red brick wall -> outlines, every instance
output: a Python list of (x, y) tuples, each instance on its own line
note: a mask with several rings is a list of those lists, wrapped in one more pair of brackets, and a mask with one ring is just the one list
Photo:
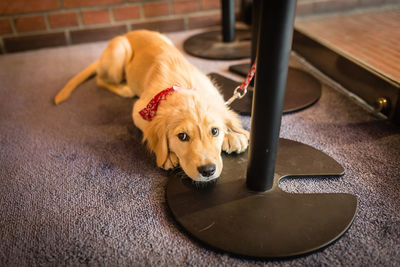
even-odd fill
[[(66, 45), (92, 41), (107, 40), (116, 35), (135, 29), (144, 28), (156, 30), (163, 32), (179, 31), (220, 24), (220, 0), (214, 0), (79, 0), (0, 0), (0, 49), (3, 53), (20, 51), (58, 45)], [(239, 6), (239, 0), (236, 5)]]
[[(220, 24), (220, 0), (0, 0), (0, 53), (14, 52), (51, 46), (66, 45), (93, 41), (108, 40), (114, 36), (134, 29), (145, 28), (166, 32), (187, 30)], [(400, 2), (400, 0), (298, 0), (298, 15), (312, 14), (316, 12), (336, 11), (356, 6), (377, 5), (390, 2)], [(240, 0), (235, 0), (239, 11)]]

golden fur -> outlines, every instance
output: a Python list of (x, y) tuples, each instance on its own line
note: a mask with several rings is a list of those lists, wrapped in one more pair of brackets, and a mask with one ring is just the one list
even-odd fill
[[(170, 169), (180, 165), (184, 172), (192, 179), (198, 181), (208, 181), (219, 177), (222, 169), (221, 151), (241, 153), (248, 147), (249, 132), (243, 129), (237, 114), (225, 106), (223, 98), (209, 79), (190, 63), (183, 56), (166, 37), (158, 33), (144, 30), (130, 32), (112, 39), (99, 60), (95, 62), (73, 78), (68, 83), (55, 97), (55, 103), (58, 104), (67, 99), (73, 90), (82, 82), (93, 74), (97, 74), (97, 84), (123, 97), (140, 97), (134, 105), (132, 115), (134, 123), (143, 133), (143, 140), (147, 142), (149, 149), (155, 153), (158, 166), (165, 169)], [(181, 89), (171, 95), (159, 105), (156, 116), (150, 121), (144, 120), (139, 113), (158, 92), (177, 84)], [(186, 136), (187, 140), (181, 140), (182, 134)]]

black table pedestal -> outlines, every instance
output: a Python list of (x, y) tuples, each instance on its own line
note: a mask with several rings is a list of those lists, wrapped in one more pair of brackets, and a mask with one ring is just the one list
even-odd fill
[[(285, 96), (283, 106), (283, 114), (285, 114), (300, 111), (311, 106), (318, 101), (321, 96), (321, 83), (315, 78), (309, 74), (299, 69), (293, 68), (289, 68)], [(240, 83), (216, 73), (210, 73), (209, 76), (219, 88), (226, 101), (232, 96), (234, 90)], [(241, 99), (234, 101), (231, 105), (232, 109), (242, 115), (251, 115), (253, 92), (253, 88), (249, 87), (247, 94)], [(243, 64), (243, 69), (248, 68), (247, 73), (250, 68), (250, 64)]]
[(183, 45), (184, 50), (189, 54), (197, 57), (209, 59), (226, 60), (238, 59), (250, 57), (251, 47), (251, 32), (248, 30), (235, 29), (235, 0), (221, 0), (222, 14), (222, 30), (201, 33), (193, 36), (187, 39)]
[(249, 190), (246, 186), (247, 153), (240, 155), (224, 155), (224, 168), (222, 174), (216, 183), (199, 188), (188, 178), (181, 178), (172, 172), (168, 182), (166, 195), (168, 205), (175, 219), (189, 234), (203, 243), (215, 249), (239, 255), (261, 258), (275, 258), (299, 255), (319, 249), (331, 243), (341, 236), (351, 224), (354, 218), (357, 207), (357, 199), (351, 194), (293, 194), (282, 191), (278, 186), (279, 180), (285, 177), (329, 177), (342, 175), (344, 170), (337, 162), (325, 154), (309, 146), (296, 142), (280, 138), (274, 180), (272, 189), (265, 192), (257, 192)]

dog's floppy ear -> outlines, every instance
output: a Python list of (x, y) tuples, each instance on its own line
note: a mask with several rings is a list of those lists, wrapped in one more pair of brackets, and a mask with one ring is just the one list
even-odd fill
[(155, 119), (143, 129), (143, 141), (147, 141), (147, 144), (150, 150), (154, 152), (156, 156), (157, 167), (162, 167), (166, 161), (168, 156), (168, 144), (167, 135), (168, 133), (167, 124), (164, 120)]

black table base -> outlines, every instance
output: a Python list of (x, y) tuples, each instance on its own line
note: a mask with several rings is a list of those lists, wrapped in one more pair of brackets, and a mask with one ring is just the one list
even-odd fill
[[(291, 113), (302, 110), (312, 105), (318, 101), (321, 95), (321, 85), (319, 81), (309, 74), (301, 70), (293, 68), (289, 68), (286, 89), (283, 107), (283, 114)], [(225, 100), (229, 99), (232, 95), (234, 90), (240, 83), (232, 80), (216, 73), (207, 74), (218, 87), (223, 95)], [(253, 92), (251, 87), (242, 99), (235, 100), (231, 105), (232, 109), (242, 115), (251, 115)], [(249, 64), (243, 64), (249, 71)]]
[(224, 42), (221, 30), (201, 33), (193, 36), (184, 41), (183, 47), (186, 52), (191, 55), (198, 57), (207, 59), (228, 60), (247, 58), (250, 57), (251, 49), (251, 32), (248, 30), (235, 29), (235, 37), (234, 41), (230, 42)]
[(246, 180), (247, 152), (240, 155), (224, 155), (224, 169), (219, 179), (214, 183), (199, 187), (188, 178), (181, 178), (178, 174), (172, 173), (167, 186), (166, 198), (171, 211), (177, 222), (192, 236), (212, 248), (239, 255), (263, 258), (276, 258), (300, 255), (319, 249), (331, 243), (341, 236), (351, 224), (354, 218), (357, 207), (357, 200), (355, 196), (341, 193), (333, 194), (322, 193), (316, 194), (296, 194), (284, 192), (279, 188), (278, 184), (281, 179), (287, 177), (329, 177), (342, 175), (344, 170), (335, 160), (323, 153), (309, 146), (290, 140), (280, 139), (278, 149), (273, 188), (265, 192), (256, 192), (249, 190), (246, 186)]

